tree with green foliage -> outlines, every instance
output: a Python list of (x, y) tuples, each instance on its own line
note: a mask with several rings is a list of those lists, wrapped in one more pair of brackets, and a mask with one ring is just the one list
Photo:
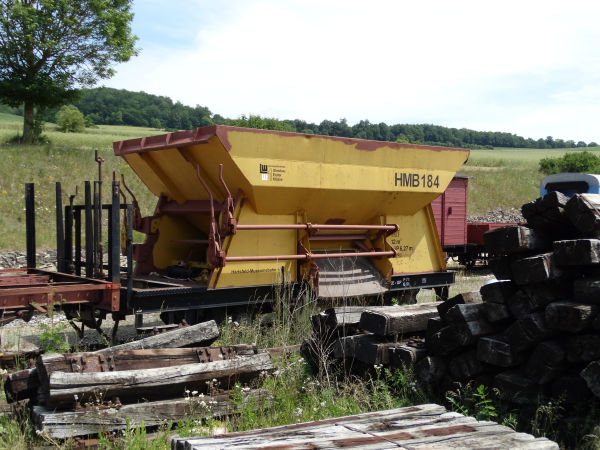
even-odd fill
[(247, 117), (244, 114), (237, 119), (229, 120), (227, 123), (228, 125), (251, 128), (293, 132), (295, 131), (292, 126), (277, 119), (271, 118), (264, 118), (258, 115), (251, 115)]
[(72, 105), (65, 105), (57, 112), (56, 117), (56, 122), (58, 126), (60, 131), (65, 132), (78, 132), (84, 130), (86, 125), (86, 120), (83, 114), (79, 110), (78, 108)]
[(40, 132), (34, 125), (44, 110), (61, 105), (76, 98), (80, 87), (91, 86), (99, 79), (110, 78), (114, 73), (113, 64), (129, 60), (136, 52), (134, 45), (137, 38), (131, 34), (130, 24), (133, 17), (131, 10), (132, 0), (0, 0), (0, 101), (15, 107), (24, 106), (23, 143), (34, 143)]
[(547, 175), (558, 173), (567, 172), (592, 173), (600, 173), (600, 157), (588, 151), (584, 151), (582, 152), (576, 152), (568, 153), (559, 158), (544, 158), (540, 160), (539, 166), (541, 172)]

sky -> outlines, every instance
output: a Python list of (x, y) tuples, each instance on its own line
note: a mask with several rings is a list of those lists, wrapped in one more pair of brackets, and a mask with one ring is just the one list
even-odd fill
[(189, 106), (201, 105), (229, 119), (252, 114), (281, 119), (300, 119), (316, 123), (346, 119), (350, 125), (366, 119), (372, 123), (424, 123), (483, 131), (503, 131), (534, 139), (547, 137), (600, 142), (600, 1), (479, 0), (361, 0), (134, 0), (132, 30), (138, 37), (139, 55), (116, 67), (117, 74), (101, 85), (166, 96)]

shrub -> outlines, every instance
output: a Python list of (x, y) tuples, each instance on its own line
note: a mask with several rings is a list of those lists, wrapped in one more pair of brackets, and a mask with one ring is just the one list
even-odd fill
[(84, 130), (86, 125), (86, 121), (84, 115), (80, 112), (78, 108), (73, 105), (64, 105), (56, 114), (56, 122), (58, 126), (60, 131), (67, 132), (79, 132)]
[(539, 167), (540, 171), (547, 175), (564, 172), (596, 173), (600, 173), (600, 158), (592, 153), (587, 151), (579, 152), (568, 153), (559, 158), (544, 158), (540, 160)]

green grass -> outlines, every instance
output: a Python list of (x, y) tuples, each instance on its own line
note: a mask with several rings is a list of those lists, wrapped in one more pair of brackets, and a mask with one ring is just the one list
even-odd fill
[(504, 167), (512, 167), (525, 164), (537, 167), (540, 159), (548, 157), (560, 157), (567, 153), (587, 151), (600, 154), (600, 147), (588, 147), (584, 148), (548, 149), (507, 148), (496, 148), (492, 150), (488, 150), (476, 149), (471, 151), (467, 166)]
[(468, 161), (458, 173), (473, 177), (469, 181), (468, 214), (482, 214), (497, 208), (519, 208), (523, 204), (539, 197), (539, 184), (544, 175), (539, 170), (539, 160), (548, 157), (559, 157), (567, 153), (589, 151), (600, 155), (600, 147), (579, 149), (522, 149), (502, 148), (491, 150), (472, 150)]
[[(43, 134), (50, 140), (50, 144), (29, 146), (4, 144), (0, 148), (4, 162), (0, 166), (0, 209), (3, 215), (3, 225), (0, 230), (0, 249), (24, 250), (25, 244), (24, 183), (35, 182), (37, 243), (39, 247), (55, 248), (55, 182), (61, 181), (63, 191), (63, 204), (67, 204), (69, 195), (75, 194), (75, 188), (80, 188), (76, 203), (83, 203), (84, 186), (83, 181), (97, 179), (97, 165), (94, 159), (94, 151), (98, 150), (100, 156), (104, 159), (103, 176), (105, 183), (104, 198), (107, 199), (110, 191), (108, 186), (114, 170), (119, 178), (122, 173), (128, 185), (137, 196), (144, 213), (149, 213), (155, 205), (155, 198), (139, 180), (122, 158), (113, 155), (112, 142), (156, 134), (160, 134), (160, 130), (153, 129), (122, 126), (104, 126), (88, 129), (81, 133), (64, 133), (57, 131), (55, 125), (48, 123)], [(22, 124), (20, 117), (7, 114), (0, 114), (0, 142), (6, 142), (21, 132)]]

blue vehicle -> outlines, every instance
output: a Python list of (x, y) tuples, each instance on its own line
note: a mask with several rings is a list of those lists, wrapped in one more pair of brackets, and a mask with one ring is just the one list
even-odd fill
[(554, 191), (558, 191), (570, 197), (578, 193), (591, 193), (596, 194), (600, 193), (600, 175), (594, 174), (572, 173), (560, 173), (558, 174), (550, 175), (542, 179), (540, 185), (540, 196), (543, 196), (549, 192)]

